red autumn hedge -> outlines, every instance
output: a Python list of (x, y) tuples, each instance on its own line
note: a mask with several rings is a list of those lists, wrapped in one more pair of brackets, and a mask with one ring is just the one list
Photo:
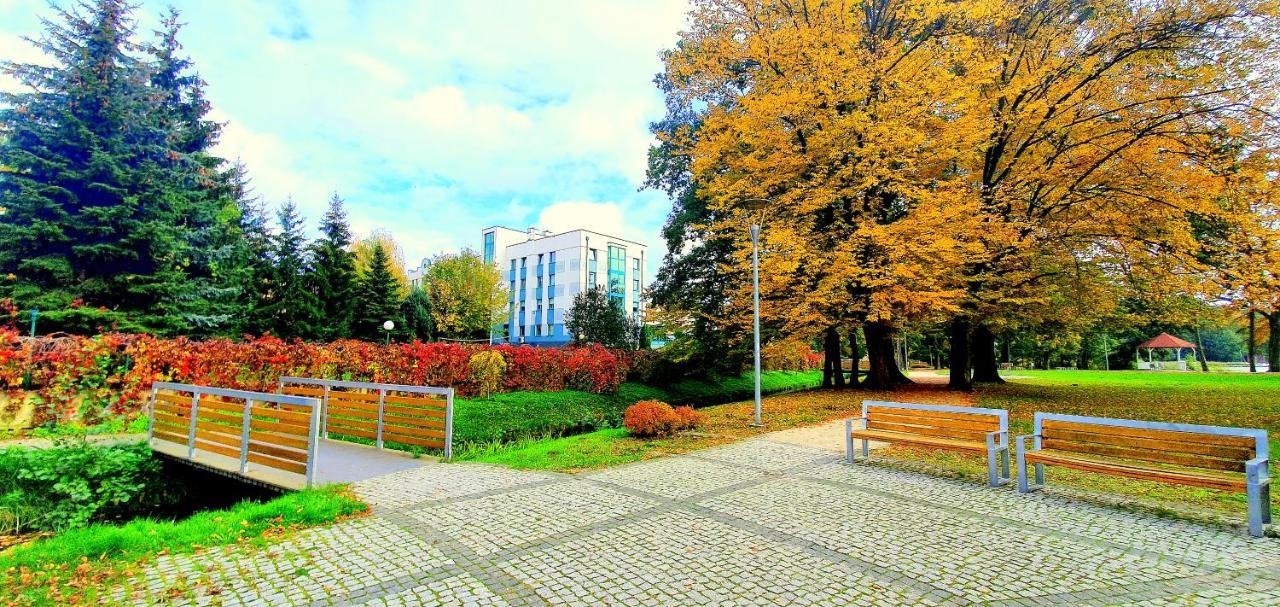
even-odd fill
[(0, 328), (0, 389), (16, 393), (27, 385), (38, 395), (37, 422), (77, 417), (91, 424), (105, 411), (130, 413), (138, 410), (152, 381), (169, 381), (273, 392), (280, 376), (289, 375), (419, 385), (452, 386), (465, 396), (478, 393), (469, 373), (470, 355), (489, 348), (502, 353), (508, 366), (501, 383), (501, 390), (550, 391), (572, 389), (600, 393), (615, 392), (638, 357), (650, 354), (610, 350), (599, 346), (560, 348), (536, 348), (529, 346), (486, 346), (419, 342), (385, 345), (348, 339), (322, 344), (265, 337), (240, 341), (225, 339), (196, 341), (184, 338), (162, 339), (146, 335), (110, 334), (92, 337), (21, 338), (13, 328)]

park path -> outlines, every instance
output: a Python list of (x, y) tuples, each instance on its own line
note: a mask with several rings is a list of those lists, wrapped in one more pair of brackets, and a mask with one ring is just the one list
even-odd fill
[(355, 490), (374, 507), (372, 516), (303, 532), (266, 550), (214, 549), (200, 555), (164, 556), (115, 595), (119, 603), (202, 605), (474, 605), (509, 606), (580, 605), (1102, 605), (1143, 606), (1201, 604), (1280, 605), (1280, 539), (1250, 539), (1242, 531), (1081, 503), (1047, 492), (1028, 495), (864, 463), (846, 465), (832, 450), (788, 443), (769, 437), (577, 475), (525, 472), (473, 463), (433, 464), (354, 484)]

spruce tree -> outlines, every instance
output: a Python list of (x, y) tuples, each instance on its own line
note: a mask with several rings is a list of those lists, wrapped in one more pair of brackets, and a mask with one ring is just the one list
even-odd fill
[(320, 316), (318, 301), (307, 285), (308, 262), (306, 254), (303, 220), (298, 213), (295, 205), (290, 198), (283, 204), (277, 214), (279, 232), (273, 237), (272, 258), (274, 264), (264, 291), (264, 302), (255, 312), (257, 322), (265, 331), (282, 338), (299, 337), (305, 339), (315, 339)]
[(272, 259), (273, 239), (264, 202), (254, 194), (249, 176), (243, 163), (238, 158), (222, 177), (229, 196), (234, 202), (236, 231), (240, 236), (234, 250), (236, 256), (234, 264), (242, 277), (236, 307), (241, 311), (238, 320), (230, 329), (232, 333), (257, 335), (267, 332), (270, 328), (259, 310), (268, 303), (267, 298), (274, 271), (274, 265)]
[[(201, 230), (214, 225), (222, 207), (214, 184), (205, 178), (216, 159), (205, 155), (217, 130), (202, 118), (208, 106), (199, 100), (199, 86), (185, 74), (191, 65), (177, 58), (176, 18), (169, 21), (150, 63), (137, 58), (130, 5), (121, 0), (100, 0), (78, 4), (44, 22), (45, 34), (34, 43), (55, 61), (54, 67), (9, 63), (3, 65), (28, 90), (0, 96), (0, 126), (7, 136), (0, 142), (0, 166), (6, 167), (0, 182), (0, 257), (0, 296), (9, 295), (20, 308), (41, 308), (44, 329), (89, 332), (106, 329), (182, 333), (208, 312), (207, 300), (221, 297), (219, 290), (193, 287), (190, 276), (211, 277), (218, 257), (209, 247), (227, 235)], [(206, 131), (201, 137), (174, 134), (201, 127)]]
[(372, 252), (368, 270), (358, 279), (357, 286), (356, 307), (353, 325), (353, 333), (355, 337), (368, 340), (379, 340), (384, 336), (383, 323), (388, 320), (394, 321), (396, 328), (392, 335), (400, 334), (405, 323), (401, 315), (400, 285), (391, 271), (391, 259), (383, 246), (376, 246)]
[(246, 282), (248, 268), (240, 263), (243, 234), (239, 229), (236, 194), (218, 169), (224, 161), (208, 153), (220, 131), (221, 125), (206, 119), (210, 106), (204, 95), (205, 82), (194, 71), (193, 63), (182, 55), (178, 35), (182, 27), (178, 12), (171, 7), (162, 20), (162, 29), (154, 33), (157, 40), (146, 48), (152, 59), (150, 83), (154, 101), (153, 126), (162, 134), (165, 150), (161, 168), (167, 179), (157, 180), (159, 196), (171, 202), (184, 249), (178, 261), (189, 280), (178, 300), (178, 308), (193, 334), (202, 335), (232, 332), (243, 314), (240, 293)]
[(318, 337), (327, 341), (350, 336), (354, 309), (353, 297), (355, 290), (356, 273), (354, 255), (351, 251), (352, 238), (341, 196), (334, 192), (320, 226), (322, 236), (311, 247), (312, 260), (311, 287), (317, 298), (322, 319), (319, 328)]

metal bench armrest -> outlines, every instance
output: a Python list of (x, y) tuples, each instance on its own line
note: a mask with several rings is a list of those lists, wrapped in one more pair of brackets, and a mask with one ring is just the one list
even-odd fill
[[(853, 418), (849, 418), (848, 422), (849, 421), (853, 427), (850, 429), (857, 430), (864, 430), (868, 429), (867, 425), (869, 420), (865, 417), (855, 417)], [(861, 422), (861, 427), (856, 427), (857, 422)]]
[(986, 434), (988, 445), (997, 447), (1003, 449), (1007, 449), (1009, 446), (1009, 442), (1008, 431), (1004, 430), (986, 432)]
[(1041, 434), (1029, 434), (1027, 435), (1020, 435), (1015, 437), (1018, 446), (1024, 450), (1026, 450), (1025, 442), (1029, 439), (1041, 438)]

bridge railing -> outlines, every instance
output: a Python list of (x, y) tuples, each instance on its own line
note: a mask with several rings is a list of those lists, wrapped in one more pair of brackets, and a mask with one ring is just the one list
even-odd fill
[(452, 445), (454, 389), (447, 388), (295, 377), (281, 377), (278, 390), (283, 394), (318, 398), (321, 403), (321, 433), (327, 438), (329, 433), (372, 440), (380, 450), (386, 442), (443, 450), (445, 460), (452, 459)]
[(301, 396), (245, 391), (157, 381), (152, 387), (149, 410), (148, 443), (164, 442), (186, 447), (186, 459), (197, 460), (207, 453), (234, 459), (218, 461), (218, 468), (235, 467), (234, 460), (238, 460), (238, 473), (245, 476), (251, 464), (305, 476), (308, 488), (314, 482), (321, 409), (319, 399)]

